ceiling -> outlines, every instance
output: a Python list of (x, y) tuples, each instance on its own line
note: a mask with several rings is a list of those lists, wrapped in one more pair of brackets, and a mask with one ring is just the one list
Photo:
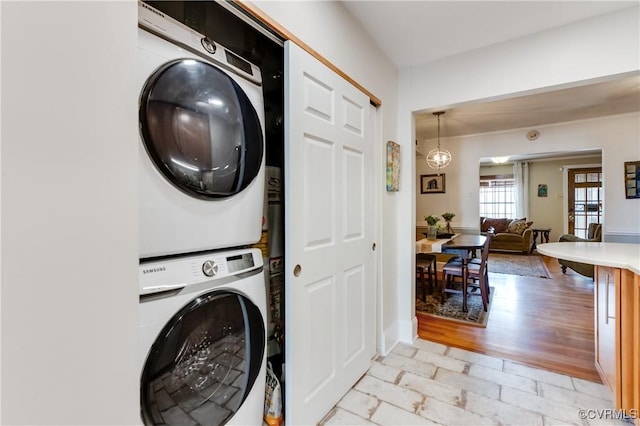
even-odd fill
[[(587, 119), (611, 115), (640, 111), (640, 75), (628, 77), (600, 83), (530, 95), (489, 102), (462, 105), (445, 109), (445, 114), (441, 116), (441, 137), (449, 137), (492, 132), (511, 129), (532, 128), (543, 125)], [(416, 114), (416, 136), (420, 141), (437, 138), (437, 119), (432, 112)]]
[[(640, 1), (579, 1), (343, 1), (345, 8), (359, 21), (385, 53), (399, 69), (438, 60), (453, 55), (514, 39), (629, 7), (639, 6)], [(490, 102), (481, 102), (449, 107), (441, 118), (441, 138), (544, 125), (636, 111), (640, 111), (640, 74), (604, 82)], [(436, 138), (437, 120), (429, 110), (416, 115), (416, 136), (421, 140)]]

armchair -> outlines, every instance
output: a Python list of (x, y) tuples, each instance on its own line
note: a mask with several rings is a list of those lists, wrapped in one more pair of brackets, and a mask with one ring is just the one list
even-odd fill
[[(598, 223), (590, 223), (588, 229), (588, 239), (583, 239), (571, 234), (562, 234), (559, 238), (559, 242), (573, 242), (577, 241), (590, 242), (600, 242), (601, 240), (602, 225)], [(594, 278), (594, 266), (591, 264), (586, 264), (562, 259), (558, 259), (563, 273), (566, 273), (567, 266), (578, 273), (587, 277)]]

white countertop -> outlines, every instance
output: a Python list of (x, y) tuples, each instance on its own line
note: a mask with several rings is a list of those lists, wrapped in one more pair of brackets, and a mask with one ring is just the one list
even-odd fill
[(601, 242), (556, 242), (536, 245), (537, 251), (541, 254), (552, 257), (597, 265), (628, 269), (640, 275), (640, 244), (613, 243)]

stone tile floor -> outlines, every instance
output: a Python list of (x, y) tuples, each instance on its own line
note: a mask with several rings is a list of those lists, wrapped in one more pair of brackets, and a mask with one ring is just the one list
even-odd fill
[(368, 372), (338, 403), (322, 421), (321, 425), (578, 425), (631, 425), (630, 420), (621, 420), (604, 385), (523, 365), (518, 363), (418, 339), (414, 345), (398, 344), (388, 356), (374, 359)]

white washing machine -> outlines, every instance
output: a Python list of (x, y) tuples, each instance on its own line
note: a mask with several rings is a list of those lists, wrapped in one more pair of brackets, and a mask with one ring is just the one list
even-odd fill
[(201, 251), (244, 246), (258, 241), (261, 235), (264, 191), (264, 104), (260, 69), (229, 50), (150, 6), (139, 1), (138, 14), (137, 86), (140, 91), (139, 110), (140, 139), (139, 144), (139, 246), (141, 259)]
[(142, 421), (146, 424), (184, 425), (189, 424), (212, 425), (261, 425), (263, 421), (266, 361), (266, 302), (262, 255), (257, 248), (231, 251), (216, 252), (141, 263), (139, 271), (140, 291), (140, 351), (141, 373), (140, 392)]

